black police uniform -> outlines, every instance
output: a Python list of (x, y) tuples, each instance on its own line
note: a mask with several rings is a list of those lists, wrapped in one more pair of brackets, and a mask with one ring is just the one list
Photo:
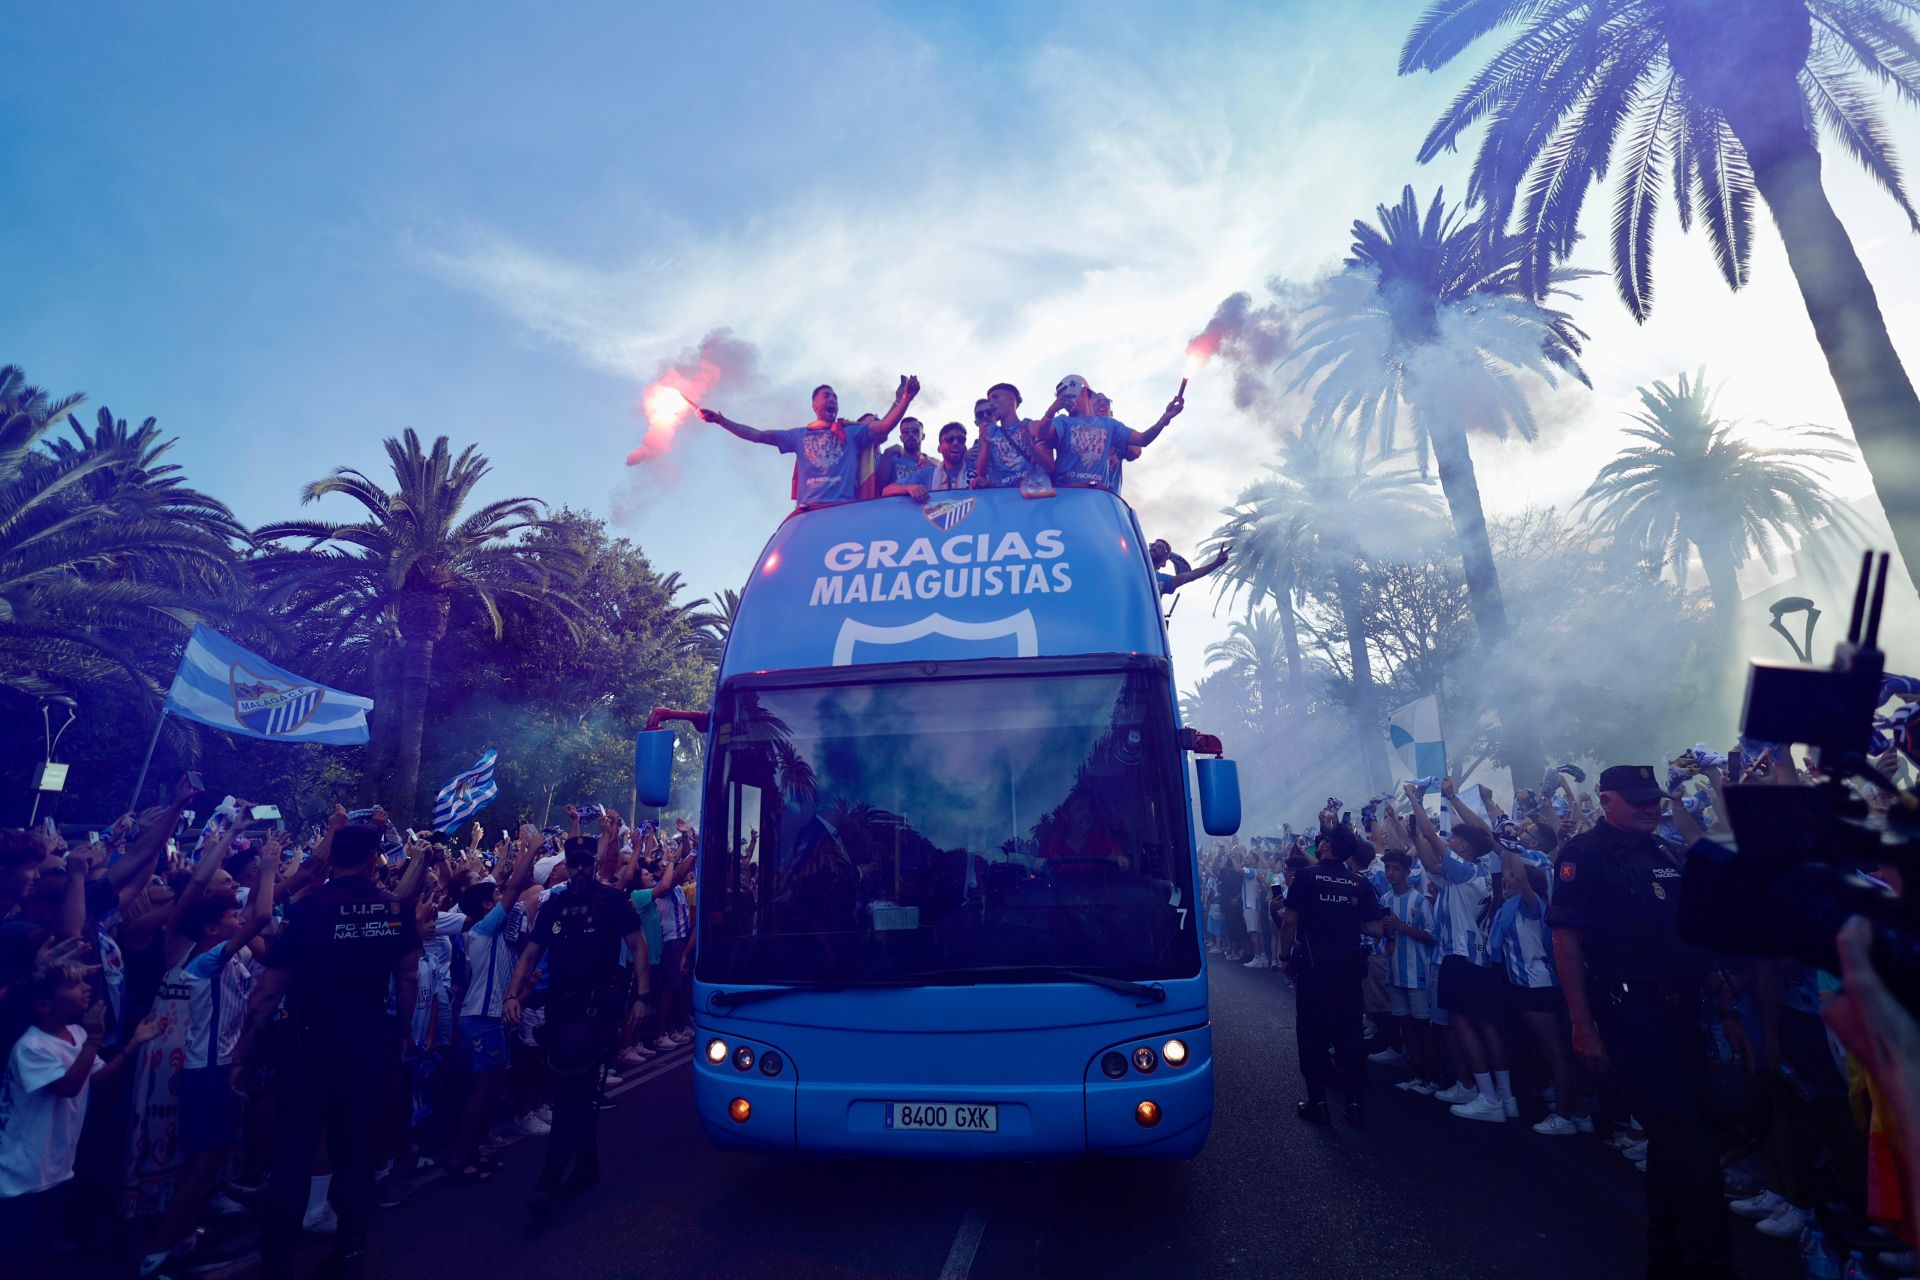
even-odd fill
[[(1714, 1280), (1734, 1276), (1717, 1142), (1707, 1121), (1707, 1041), (1703, 1023), (1705, 985), (1713, 966), (1708, 954), (1680, 940), (1675, 928), (1683, 875), (1677, 857), (1653, 835), (1627, 831), (1605, 823), (1567, 842), (1557, 859), (1547, 922), (1555, 928), (1579, 929), (1586, 964), (1588, 1001), (1612, 1069), (1648, 1136), (1646, 1199), (1649, 1220), (1648, 1276)], [(1658, 789), (1649, 766), (1623, 766), (1605, 771), (1600, 790)]]
[(552, 1124), (546, 1159), (536, 1188), (550, 1192), (560, 1188), (571, 1164), (574, 1187), (597, 1182), (596, 1089), (626, 1007), (627, 973), (618, 963), (621, 942), (641, 929), (640, 919), (628, 896), (579, 872), (542, 904), (531, 939), (542, 947), (548, 970), (544, 1042), (553, 1078)]
[(1359, 942), (1364, 926), (1385, 914), (1372, 885), (1338, 861), (1323, 860), (1298, 872), (1286, 896), (1286, 907), (1297, 917), (1292, 962), (1297, 993), (1295, 1021), (1300, 1067), (1306, 1083), (1309, 1105), (1325, 1102), (1329, 1075), (1328, 1056), (1331, 1047), (1335, 1067), (1350, 1104), (1359, 1101), (1367, 1084), (1363, 1046), (1363, 980), (1368, 959)]
[(266, 966), (288, 971), (286, 1005), (292, 1034), (286, 1059), (279, 1066), (283, 1083), (263, 1240), (263, 1274), (269, 1278), (292, 1274), (315, 1152), (324, 1131), (333, 1171), (330, 1196), (338, 1221), (333, 1253), (345, 1257), (362, 1252), (373, 1196), (376, 1121), (389, 1081), (400, 1065), (401, 1023), (388, 1009), (390, 981), (420, 949), (411, 909), (364, 874), (336, 877), (290, 907), (284, 928), (267, 953)]

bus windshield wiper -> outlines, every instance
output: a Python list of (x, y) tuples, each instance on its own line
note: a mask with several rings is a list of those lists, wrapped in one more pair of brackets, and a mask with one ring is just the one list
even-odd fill
[(850, 989), (885, 988), (920, 985), (916, 980), (888, 979), (854, 979), (827, 981), (806, 981), (782, 982), (736, 990), (723, 990), (712, 993), (708, 998), (709, 1007), (719, 1009), (732, 1008), (747, 1004), (755, 1003), (799, 992), (837, 992)]

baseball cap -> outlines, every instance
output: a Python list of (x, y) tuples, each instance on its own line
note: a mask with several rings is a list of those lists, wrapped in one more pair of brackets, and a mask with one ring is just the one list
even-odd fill
[(1062, 378), (1056, 385), (1056, 395), (1064, 397), (1070, 400), (1077, 398), (1080, 392), (1088, 386), (1087, 381), (1083, 376), (1076, 374), (1069, 374)]
[(546, 886), (555, 867), (559, 866), (565, 858), (563, 854), (554, 854), (537, 860), (534, 865), (533, 878), (536, 884), (542, 887)]
[(1653, 768), (1648, 765), (1615, 765), (1607, 768), (1601, 773), (1596, 790), (1600, 792), (1613, 791), (1632, 803), (1643, 803), (1659, 799), (1665, 794), (1656, 779)]

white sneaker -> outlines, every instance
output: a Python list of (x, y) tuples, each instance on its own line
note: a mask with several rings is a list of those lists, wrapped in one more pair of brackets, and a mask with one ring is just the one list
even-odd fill
[(1399, 1090), (1411, 1092), (1417, 1091), (1418, 1086), (1421, 1082), (1415, 1079), (1408, 1079), (1396, 1083), (1394, 1087)]
[(620, 1063), (630, 1066), (638, 1066), (650, 1061), (657, 1056), (654, 1051), (637, 1044), (621, 1051), (617, 1058)]
[(551, 1132), (550, 1124), (542, 1119), (535, 1113), (531, 1112), (518, 1118), (515, 1122), (515, 1127), (520, 1134), (527, 1136), (545, 1136)]
[(337, 1216), (330, 1202), (323, 1202), (319, 1212), (305, 1216), (302, 1226), (305, 1232), (317, 1235), (330, 1236), (336, 1234), (338, 1227)]
[(1449, 1104), (1461, 1104), (1477, 1098), (1479, 1094), (1473, 1089), (1464, 1087), (1457, 1082), (1456, 1083), (1438, 1091), (1431, 1095), (1437, 1100)]
[(1476, 1095), (1472, 1100), (1454, 1105), (1450, 1108), (1451, 1114), (1459, 1118), (1494, 1123), (1504, 1123), (1507, 1117), (1504, 1107), (1496, 1101), (1490, 1101)]
[(1729, 1209), (1739, 1216), (1754, 1220), (1765, 1220), (1788, 1204), (1783, 1197), (1770, 1190), (1763, 1190), (1753, 1196), (1729, 1203)]
[(1638, 1163), (1644, 1161), (1647, 1156), (1648, 1144), (1645, 1140), (1622, 1149), (1621, 1154), (1630, 1161)]
[(1574, 1122), (1556, 1114), (1550, 1114), (1540, 1122), (1533, 1125), (1532, 1129), (1535, 1133), (1547, 1136), (1571, 1136), (1578, 1132)]
[(1441, 1090), (1438, 1086), (1427, 1080), (1422, 1079), (1411, 1082), (1410, 1088), (1412, 1092), (1431, 1097), (1437, 1095)]
[(678, 1045), (671, 1039), (663, 1034), (652, 1043), (651, 1048), (657, 1053), (663, 1054), (672, 1052)]
[(1519, 1117), (1518, 1100), (1510, 1096), (1502, 1100), (1502, 1108), (1507, 1118), (1514, 1119)]
[(677, 1046), (684, 1046), (691, 1043), (694, 1038), (693, 1031), (684, 1029), (669, 1034), (668, 1038)]
[(1257, 955), (1243, 964), (1243, 967), (1254, 969), (1264, 969), (1268, 967), (1268, 962), (1266, 957), (1262, 955)]
[(1607, 1145), (1617, 1150), (1623, 1150), (1644, 1142), (1645, 1138), (1644, 1132), (1635, 1137), (1635, 1131), (1630, 1129), (1619, 1129), (1609, 1134), (1606, 1140)]
[(1385, 1048), (1379, 1051), (1369, 1055), (1367, 1061), (1380, 1064), (1398, 1064), (1407, 1061), (1404, 1054), (1390, 1048)]
[(534, 1109), (533, 1114), (544, 1123), (551, 1125), (552, 1121), (552, 1112), (551, 1103), (546, 1103)]
[(1797, 1239), (1806, 1228), (1812, 1217), (1810, 1210), (1783, 1203), (1782, 1207), (1766, 1219), (1757, 1223), (1757, 1230), (1770, 1237), (1781, 1239)]

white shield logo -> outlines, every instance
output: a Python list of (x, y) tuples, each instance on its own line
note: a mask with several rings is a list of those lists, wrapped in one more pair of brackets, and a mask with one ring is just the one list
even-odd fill
[(836, 639), (833, 666), (852, 665), (856, 644), (894, 647), (908, 645), (929, 635), (935, 634), (966, 642), (987, 642), (1013, 637), (1018, 658), (1038, 655), (1037, 627), (1031, 610), (1023, 610), (1017, 614), (991, 621), (972, 623), (950, 619), (939, 613), (930, 614), (914, 622), (895, 626), (879, 626), (849, 618), (844, 620)]

